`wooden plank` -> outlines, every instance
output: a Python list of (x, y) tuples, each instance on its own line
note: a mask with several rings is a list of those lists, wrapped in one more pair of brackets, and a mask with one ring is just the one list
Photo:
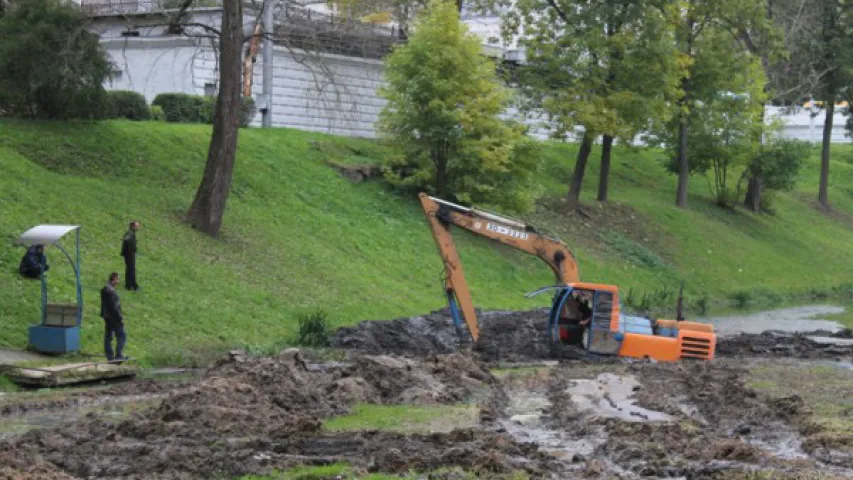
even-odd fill
[(135, 376), (138, 370), (135, 366), (104, 363), (78, 363), (76, 364), (65, 364), (43, 367), (11, 367), (6, 369), (5, 374), (11, 381), (20, 385), (49, 387), (69, 385), (78, 383)]

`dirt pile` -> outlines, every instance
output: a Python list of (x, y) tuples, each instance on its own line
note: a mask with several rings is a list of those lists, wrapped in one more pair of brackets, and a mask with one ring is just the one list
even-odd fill
[[(449, 312), (445, 309), (423, 316), (396, 319), (388, 321), (364, 321), (353, 327), (344, 327), (337, 330), (332, 340), (333, 346), (371, 354), (394, 354), (417, 358), (440, 353), (458, 352), (468, 346), (460, 341)], [(549, 351), (543, 340), (545, 338), (548, 309), (528, 311), (501, 311), (477, 312), (480, 328), (480, 339), (474, 350), (486, 361), (520, 361), (549, 358)]]
[[(29, 432), (18, 439), (0, 445), (0, 449), (27, 461), (24, 465), (39, 465), (78, 477), (203, 478), (218, 475), (240, 475), (302, 464), (344, 460), (354, 465), (381, 471), (403, 471), (405, 465), (431, 467), (456, 465), (505, 471), (521, 467), (533, 473), (546, 470), (545, 457), (536, 457), (535, 447), (526, 447), (501, 434), (482, 431), (429, 436), (408, 436), (385, 433), (323, 433), (322, 422), (325, 417), (345, 413), (354, 402), (395, 403), (451, 403), (499, 389), (498, 383), (481, 362), (463, 354), (438, 355), (419, 362), (399, 357), (381, 356), (355, 357), (353, 362), (317, 372), (309, 370), (298, 351), (289, 350), (271, 358), (250, 358), (236, 351), (215, 363), (191, 386), (171, 393), (160, 405), (114, 424), (92, 417), (59, 428)], [(29, 476), (30, 471), (13, 465), (19, 475)]]
[(820, 331), (795, 334), (769, 331), (758, 334), (742, 334), (718, 339), (716, 350), (717, 355), (735, 357), (781, 357), (810, 359), (847, 358), (853, 357), (853, 344), (837, 345), (830, 343), (817, 342), (808, 337), (824, 337), (845, 340), (851, 338), (850, 329), (835, 333), (825, 332)]

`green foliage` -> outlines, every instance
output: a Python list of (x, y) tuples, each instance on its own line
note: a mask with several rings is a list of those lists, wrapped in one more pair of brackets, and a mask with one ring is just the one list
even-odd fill
[(617, 252), (625, 259), (638, 266), (645, 267), (663, 269), (668, 267), (664, 261), (656, 254), (650, 251), (645, 247), (619, 233), (618, 231), (610, 230), (604, 236), (605, 241)]
[(301, 314), (298, 318), (298, 332), (295, 340), (295, 344), (307, 347), (324, 347), (329, 346), (329, 328), (327, 320), (327, 313), (321, 310), (317, 310), (311, 313)]
[(151, 120), (158, 121), (165, 121), (165, 115), (164, 111), (162, 107), (158, 105), (151, 105), (150, 110)]
[(99, 43), (97, 35), (87, 30), (88, 18), (80, 8), (72, 3), (58, 0), (28, 0), (11, 3), (5, 16), (0, 17), (0, 113), (15, 116), (64, 119), (73, 118), (100, 119), (107, 114), (106, 94), (102, 85), (110, 72), (111, 65), (105, 52)]
[[(169, 122), (182, 123), (203, 123), (212, 124), (216, 106), (217, 96), (194, 95), (179, 93), (164, 93), (157, 95), (152, 103), (152, 107), (159, 107), (163, 113), (163, 119)], [(257, 111), (254, 99), (250, 97), (243, 97), (239, 116), (240, 120), (240, 126), (247, 127), (254, 117)]]
[(531, 180), (536, 164), (534, 156), (535, 144), (523, 136), (523, 127), (502, 121), (499, 117), (507, 104), (509, 93), (497, 82), (494, 64), (482, 54), (480, 40), (459, 21), (455, 3), (445, 0), (433, 0), (407, 43), (396, 48), (386, 61), (386, 85), (379, 92), (388, 102), (380, 115), (379, 128), (400, 152), (386, 163), (386, 179), (399, 186), (421, 189), (462, 202), (493, 205), (522, 210), (532, 205)]
[[(700, 36), (693, 38), (684, 61), (689, 65), (683, 110), (666, 125), (658, 125), (652, 136), (665, 145), (670, 156), (667, 165), (670, 172), (678, 174), (679, 128), (682, 118), (687, 122), (687, 146), (688, 170), (691, 174), (700, 173), (708, 178), (708, 183), (716, 204), (730, 208), (738, 198), (730, 180), (739, 178), (757, 147), (765, 127), (762, 114), (764, 105), (766, 78), (759, 58), (738, 47), (728, 31), (713, 24), (706, 24)], [(707, 15), (722, 15), (720, 10), (708, 7)]]
[(769, 190), (788, 191), (793, 189), (802, 166), (810, 153), (811, 147), (809, 143), (793, 139), (776, 138), (760, 147), (750, 162), (747, 170), (749, 174), (761, 178), (764, 188)]
[(149, 120), (151, 117), (151, 111), (148, 106), (144, 95), (131, 91), (107, 91), (109, 110), (109, 118), (123, 118), (131, 120)]
[(157, 95), (151, 105), (162, 107), (164, 118), (167, 122), (186, 123), (210, 123), (212, 116), (212, 104), (209, 97), (179, 93), (163, 93)]
[(248, 127), (257, 112), (256, 104), (252, 97), (242, 97), (242, 102), (240, 114), (240, 118), (239, 123), (241, 127)]
[(580, 126), (594, 137), (604, 134), (623, 139), (631, 139), (652, 121), (663, 121), (671, 115), (671, 103), (676, 97), (682, 70), (677, 60), (671, 25), (675, 9), (659, 7), (658, 2), (643, 0), (596, 2), (577, 0), (521, 0), (513, 3), (504, 26), (504, 36), (508, 38), (521, 33), (519, 44), (526, 49), (528, 62), (519, 75), (523, 106), (544, 110), (556, 127), (553, 134), (560, 137)]

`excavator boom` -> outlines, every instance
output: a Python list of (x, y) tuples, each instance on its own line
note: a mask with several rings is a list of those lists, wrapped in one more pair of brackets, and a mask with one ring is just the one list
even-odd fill
[(421, 193), (420, 198), (425, 215), (445, 267), (444, 287), (453, 318), (459, 329), (463, 319), (474, 342), (479, 339), (479, 330), (476, 315), (459, 256), (450, 231), (450, 226), (454, 225), (503, 244), (536, 256), (546, 263), (554, 273), (558, 284), (563, 285), (579, 281), (576, 262), (574, 256), (565, 244), (558, 240), (539, 234), (532, 226), (488, 212), (455, 204)]

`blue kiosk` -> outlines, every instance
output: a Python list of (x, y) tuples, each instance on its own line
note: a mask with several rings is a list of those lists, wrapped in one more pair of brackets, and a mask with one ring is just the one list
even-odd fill
[[(43, 353), (59, 354), (80, 351), (80, 329), (82, 321), (82, 289), (80, 271), (80, 226), (70, 225), (38, 225), (25, 232), (17, 242), (27, 247), (34, 245), (53, 246), (63, 253), (70, 263), (74, 272), (76, 281), (76, 304), (48, 303), (47, 276), (45, 272), (41, 274), (41, 324), (29, 326), (29, 343), (34, 350)], [(59, 240), (70, 232), (75, 232), (75, 259), (59, 244)]]

